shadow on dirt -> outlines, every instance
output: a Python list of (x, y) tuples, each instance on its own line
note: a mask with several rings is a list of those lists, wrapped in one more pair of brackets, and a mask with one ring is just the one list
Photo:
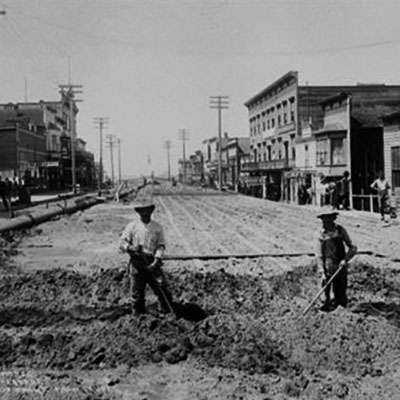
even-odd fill
[(112, 322), (132, 312), (129, 305), (119, 305), (103, 308), (95, 307), (91, 307), (83, 305), (78, 305), (66, 310), (58, 310), (44, 309), (39, 306), (33, 306), (25, 307), (19, 306), (0, 309), (0, 326), (7, 328), (27, 326), (36, 328), (40, 327), (49, 326), (62, 322), (63, 324), (76, 322), (83, 323), (88, 323), (96, 320)]
[(377, 317), (384, 318), (392, 324), (400, 328), (400, 305), (395, 303), (375, 302), (364, 302), (366, 303), (361, 303), (352, 309), (352, 312), (357, 313), (363, 314), (367, 316), (372, 316)]

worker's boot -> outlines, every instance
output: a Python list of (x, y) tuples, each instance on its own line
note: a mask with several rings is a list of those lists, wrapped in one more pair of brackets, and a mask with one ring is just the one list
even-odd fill
[(134, 302), (132, 306), (132, 313), (136, 315), (141, 315), (146, 313), (146, 311), (145, 304), (143, 303)]
[(326, 299), (320, 308), (320, 311), (327, 312), (331, 311), (331, 303), (329, 299)]

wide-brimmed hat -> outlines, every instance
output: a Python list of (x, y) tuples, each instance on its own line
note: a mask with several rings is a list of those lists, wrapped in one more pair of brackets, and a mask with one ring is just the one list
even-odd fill
[(327, 213), (322, 213), (318, 215), (317, 214), (317, 218), (321, 219), (325, 219), (329, 218), (334, 219), (340, 214), (337, 212), (329, 212)]
[(154, 202), (150, 201), (145, 201), (143, 202), (136, 202), (134, 205), (134, 209), (135, 211), (140, 213), (140, 212), (148, 210), (153, 210), (155, 209), (155, 205)]

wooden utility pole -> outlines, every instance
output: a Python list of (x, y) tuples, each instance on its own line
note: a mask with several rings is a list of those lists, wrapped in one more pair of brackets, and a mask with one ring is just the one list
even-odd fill
[(107, 143), (110, 149), (110, 154), (111, 172), (111, 177), (113, 185), (115, 183), (114, 164), (114, 146), (116, 142), (116, 139), (114, 135), (110, 134), (109, 133), (106, 137), (107, 139)]
[(118, 152), (118, 181), (120, 185), (122, 181), (122, 176), (121, 159), (121, 139), (119, 138), (117, 138)]
[(185, 129), (180, 129), (179, 132), (179, 138), (182, 142), (182, 146), (183, 164), (183, 183), (186, 184), (187, 179), (186, 162), (186, 142), (188, 139), (188, 131)]
[(170, 160), (170, 156), (171, 142), (170, 140), (166, 140), (164, 143), (164, 148), (166, 149), (167, 153), (167, 157), (168, 175), (168, 181), (172, 180), (171, 179), (171, 173)]
[(349, 185), (349, 205), (350, 209), (353, 209), (353, 182), (352, 167), (351, 146), (351, 95), (348, 95), (346, 103), (347, 113), (347, 146), (348, 158), (347, 156), (348, 168), (349, 176), (350, 180)]
[(109, 118), (107, 117), (95, 117), (93, 120), (96, 127), (98, 127), (99, 131), (99, 167), (98, 186), (99, 190), (100, 190), (103, 184), (103, 177), (104, 173), (103, 162), (103, 129), (107, 127), (107, 125), (109, 122)]
[(75, 194), (76, 190), (76, 146), (76, 121), (74, 116), (76, 104), (77, 102), (81, 102), (84, 100), (79, 100), (75, 98), (76, 94), (82, 94), (82, 85), (68, 83), (59, 85), (60, 93), (68, 97), (69, 109), (69, 132), (70, 136), (71, 158), (71, 163), (72, 189)]
[(24, 100), (26, 104), (28, 101), (28, 84), (27, 79), (28, 78), (24, 77)]
[(219, 190), (222, 190), (222, 109), (229, 109), (229, 97), (220, 95), (218, 96), (210, 96), (210, 109), (218, 109), (218, 176)]

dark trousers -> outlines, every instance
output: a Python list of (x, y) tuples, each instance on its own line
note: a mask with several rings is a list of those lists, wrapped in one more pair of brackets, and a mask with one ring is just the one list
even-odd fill
[(132, 299), (134, 303), (134, 307), (137, 312), (145, 312), (145, 296), (146, 286), (149, 285), (159, 300), (163, 312), (170, 312), (170, 306), (172, 303), (172, 296), (168, 287), (167, 281), (161, 267), (157, 268), (156, 271), (150, 272), (147, 268), (155, 259), (151, 256), (144, 255), (140, 257), (131, 257), (131, 287)]
[(9, 210), (9, 204), (8, 197), (6, 195), (2, 194), (1, 196), (4, 208), (7, 210)]
[(384, 195), (379, 198), (379, 209), (382, 219), (384, 219), (385, 214), (389, 214), (390, 211), (389, 198), (387, 195)]
[(349, 193), (345, 193), (340, 195), (340, 204), (342, 205), (343, 209), (348, 210), (350, 206), (349, 197)]
[[(347, 283), (348, 279), (347, 278), (348, 274), (347, 270), (347, 266), (344, 266), (341, 270), (336, 276), (331, 283), (325, 290), (325, 300), (327, 303), (330, 302), (331, 297), (330, 296), (332, 289), (336, 305), (347, 306)], [(322, 279), (322, 286), (325, 286), (327, 282), (335, 272), (338, 268), (338, 264), (328, 263), (332, 265), (326, 265), (323, 281)]]

